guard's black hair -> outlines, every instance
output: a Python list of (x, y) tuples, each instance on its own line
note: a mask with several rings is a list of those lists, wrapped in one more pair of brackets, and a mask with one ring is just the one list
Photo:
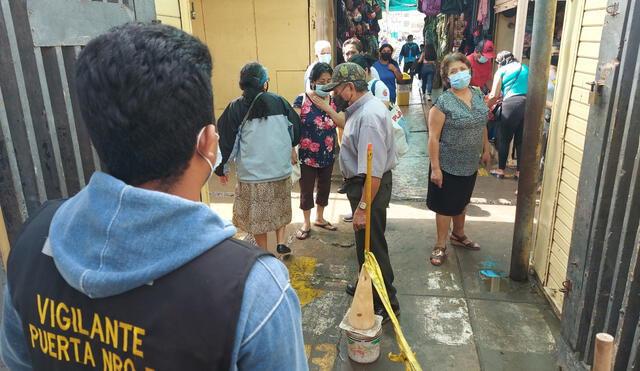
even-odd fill
[(211, 78), (212, 63), (208, 48), (193, 36), (170, 26), (159, 24), (128, 23), (114, 28), (90, 41), (79, 55), (76, 65), (76, 82), (80, 110), (91, 139), (107, 173), (131, 185), (136, 186), (152, 180), (159, 180), (164, 184), (171, 184), (183, 174), (194, 153), (198, 134), (204, 126), (214, 123)]

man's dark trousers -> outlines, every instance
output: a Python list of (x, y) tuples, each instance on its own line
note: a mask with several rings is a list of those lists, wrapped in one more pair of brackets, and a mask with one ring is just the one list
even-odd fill
[[(395, 309), (399, 308), (399, 304), (396, 296), (396, 290), (393, 285), (394, 275), (389, 256), (387, 242), (385, 236), (387, 214), (387, 210), (390, 201), (392, 188), (392, 173), (389, 171), (383, 175), (378, 192), (371, 205), (367, 205), (371, 208), (371, 251), (376, 258), (381, 270), (391, 305)], [(349, 182), (347, 186), (347, 194), (353, 213), (357, 209), (358, 205), (361, 200), (364, 182), (358, 181), (356, 182)], [(356, 250), (359, 265), (361, 268), (364, 261), (365, 235), (365, 229), (355, 232)], [(374, 287), (374, 304), (376, 308), (384, 307)]]
[(403, 71), (405, 73), (410, 73), (413, 66), (415, 62), (406, 62), (406, 61), (404, 62)]

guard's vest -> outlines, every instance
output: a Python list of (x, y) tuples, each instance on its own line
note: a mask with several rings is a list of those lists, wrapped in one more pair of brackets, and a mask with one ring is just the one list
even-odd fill
[(28, 223), (11, 252), (8, 265), (8, 279), (12, 301), (21, 319), (34, 370), (68, 370), (85, 369), (118, 370), (228, 370), (231, 365), (231, 356), (246, 278), (258, 257), (267, 254), (263, 250), (234, 239), (228, 239), (176, 270), (146, 285), (112, 297), (92, 299), (70, 286), (59, 273), (51, 257), (42, 252), (51, 220), (61, 201), (47, 202)]

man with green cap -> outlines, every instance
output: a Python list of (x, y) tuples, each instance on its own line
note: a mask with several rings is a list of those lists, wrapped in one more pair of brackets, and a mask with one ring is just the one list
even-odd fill
[[(386, 220), (386, 210), (390, 202), (392, 186), (392, 170), (397, 164), (392, 125), (388, 119), (386, 106), (369, 92), (365, 71), (356, 63), (342, 63), (334, 69), (331, 82), (324, 87), (323, 91), (331, 91), (338, 109), (345, 111), (346, 122), (341, 144), (339, 162), (342, 174), (345, 179), (347, 195), (353, 212), (353, 226), (355, 234), (357, 258), (360, 268), (364, 262), (365, 214), (366, 209), (371, 208), (371, 249), (380, 267), (391, 305), (395, 313), (399, 315), (399, 305), (393, 284), (394, 276), (388, 252), (388, 246), (385, 238)], [(373, 150), (371, 195), (372, 201), (370, 205), (365, 200), (364, 184), (367, 168), (367, 147), (371, 142)], [(374, 291), (374, 300), (375, 312), (383, 317), (383, 324), (388, 321), (389, 317), (378, 296)], [(346, 290), (352, 296), (355, 291), (355, 284), (349, 284)]]

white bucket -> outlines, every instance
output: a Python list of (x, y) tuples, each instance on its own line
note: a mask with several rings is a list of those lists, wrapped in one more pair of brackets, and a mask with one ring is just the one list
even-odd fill
[(347, 337), (347, 347), (349, 358), (354, 361), (360, 363), (371, 363), (376, 361), (380, 355), (380, 346), (382, 327), (380, 326), (378, 331), (374, 337), (369, 337), (349, 331), (344, 331)]

